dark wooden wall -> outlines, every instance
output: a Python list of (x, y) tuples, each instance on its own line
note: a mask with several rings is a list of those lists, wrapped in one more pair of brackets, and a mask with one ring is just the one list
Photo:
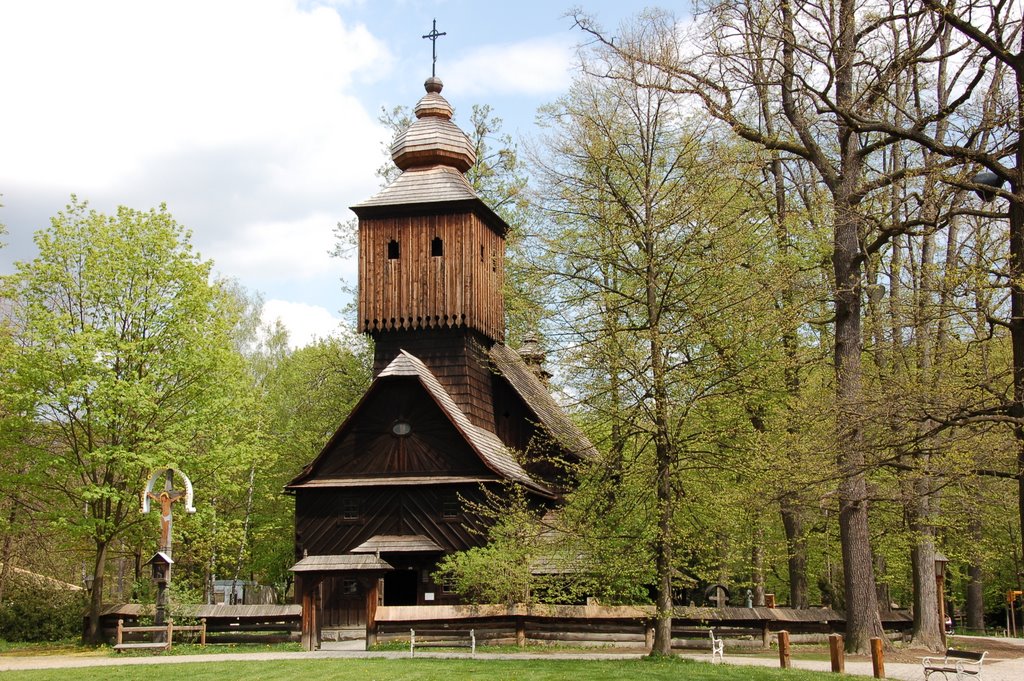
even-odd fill
[[(424, 215), (362, 218), (359, 227), (359, 288), (358, 311), (361, 331), (373, 334), (381, 331), (435, 328), (472, 328), (495, 340), (504, 339), (504, 315), (502, 291), (504, 264), (504, 239), (471, 212)], [(443, 244), (443, 256), (431, 256), (431, 242), (438, 236)], [(398, 259), (388, 259), (388, 245), (392, 240), (399, 244)]]
[[(454, 517), (444, 517), (445, 502), (459, 499), (479, 503), (485, 500), (478, 484), (447, 485), (421, 485), (413, 487), (311, 488), (296, 490), (296, 556), (307, 552), (311, 555), (336, 555), (349, 552), (375, 535), (422, 535), (430, 538), (447, 553), (482, 545), (484, 537), (477, 532), (486, 528), (486, 521), (462, 506)], [(358, 518), (343, 518), (342, 509), (358, 508)]]
[[(316, 467), (314, 478), (371, 477), (392, 477), (398, 475), (490, 475), (491, 471), (487, 468), (415, 377), (391, 377), (378, 382), (362, 404), (358, 421), (350, 423), (329, 443)], [(399, 420), (409, 423), (411, 430), (407, 436), (395, 436), (392, 431), (393, 424)]]

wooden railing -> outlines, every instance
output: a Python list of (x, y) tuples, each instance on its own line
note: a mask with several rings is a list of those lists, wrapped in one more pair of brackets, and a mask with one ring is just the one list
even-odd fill
[[(174, 632), (192, 631), (200, 633), (200, 645), (206, 646), (206, 618), (200, 619), (200, 625), (189, 625), (175, 626), (173, 619), (169, 619), (165, 626), (137, 626), (125, 627), (123, 618), (118, 620), (116, 639), (114, 650), (118, 652), (135, 649), (171, 650)], [(154, 634), (154, 641), (138, 642), (124, 642), (124, 635), (142, 633)]]

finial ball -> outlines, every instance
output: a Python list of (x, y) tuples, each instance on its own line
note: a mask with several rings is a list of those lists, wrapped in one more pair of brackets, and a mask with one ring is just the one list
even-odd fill
[(440, 93), (443, 88), (443, 83), (440, 78), (433, 76), (425, 80), (424, 86), (427, 93)]

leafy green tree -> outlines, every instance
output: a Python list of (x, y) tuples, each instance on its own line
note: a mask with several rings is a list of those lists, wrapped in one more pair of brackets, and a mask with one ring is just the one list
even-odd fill
[(438, 565), (433, 577), (439, 583), (450, 583), (461, 597), (472, 603), (498, 603), (510, 605), (533, 602), (537, 583), (533, 573), (539, 559), (545, 555), (544, 529), (536, 509), (532, 508), (521, 488), (509, 485), (501, 494), (489, 493), (486, 502), (472, 505), (472, 511), (488, 522), (487, 541), (485, 545), (445, 556)]
[(291, 499), (282, 495), (282, 488), (316, 456), (362, 397), (369, 385), (372, 365), (372, 352), (366, 342), (346, 334), (319, 340), (310, 345), (291, 351), (283, 350), (268, 369), (260, 384), (262, 412), (261, 462), (259, 478), (254, 488), (250, 569), (275, 586), (283, 597), (293, 575), (287, 570), (294, 562), (294, 523)]
[[(604, 527), (606, 540), (625, 530), (646, 551), (658, 613), (653, 653), (668, 654), (674, 590), (707, 574), (707, 535), (698, 530), (703, 509), (700, 478), (723, 467), (709, 452), (734, 446), (723, 433), (714, 433), (703, 416), (726, 397), (727, 386), (754, 366), (755, 350), (747, 344), (764, 333), (748, 333), (771, 319), (764, 314), (772, 297), (750, 274), (763, 264), (756, 245), (763, 238), (744, 188), (752, 170), (737, 159), (739, 148), (722, 144), (720, 132), (690, 117), (654, 67), (599, 46), (584, 56), (583, 71), (567, 96), (543, 111), (550, 133), (545, 142), (546, 154), (538, 159), (539, 201), (547, 216), (537, 264), (555, 297), (552, 324), (561, 333), (583, 402), (606, 426), (610, 456), (594, 479), (604, 491), (580, 496), (596, 529), (605, 518), (628, 518), (627, 514), (609, 512), (602, 496), (633, 507), (642, 521), (618, 528)], [(624, 26), (615, 44), (643, 51), (652, 62), (676, 58), (671, 43), (651, 41), (641, 26)]]
[(115, 541), (139, 521), (139, 493), (152, 468), (171, 464), (193, 474), (216, 468), (232, 434), (229, 427), (237, 397), (233, 392), (242, 364), (231, 342), (238, 311), (221, 286), (210, 283), (210, 264), (192, 251), (188, 234), (163, 207), (145, 212), (120, 207), (113, 216), (99, 214), (74, 198), (52, 221), (51, 227), (35, 234), (39, 254), (33, 261), (18, 264), (5, 292), (15, 305), (14, 326), (19, 342), (6, 383), (28, 404), (38, 436), (22, 446), (25, 481), (46, 517), (64, 532), (91, 544), (90, 570), (94, 576), (86, 640), (100, 640), (98, 613), (102, 604), (109, 551)]

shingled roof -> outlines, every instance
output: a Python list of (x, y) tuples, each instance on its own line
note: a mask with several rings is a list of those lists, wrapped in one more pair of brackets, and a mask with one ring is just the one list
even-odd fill
[(531, 478), (496, 435), (488, 430), (475, 426), (422, 361), (403, 349), (396, 358), (379, 374), (378, 379), (390, 376), (403, 376), (416, 377), (427, 390), (488, 468), (504, 477), (548, 496), (554, 496), (553, 490)]
[(376, 535), (349, 551), (354, 554), (365, 553), (389, 553), (432, 552), (437, 553), (444, 552), (442, 548), (430, 538), (423, 535)]
[(512, 388), (535, 415), (540, 426), (567, 451), (585, 460), (592, 460), (599, 457), (597, 450), (582, 431), (566, 414), (553, 398), (547, 388), (526, 364), (518, 353), (501, 343), (495, 343), (488, 353), (496, 371)]
[[(556, 492), (546, 485), (532, 478), (515, 459), (511, 453), (494, 433), (474, 425), (425, 364), (407, 351), (402, 350), (399, 354), (374, 380), (364, 398), (371, 393), (378, 382), (395, 377), (415, 378), (427, 392), (485, 466), (501, 479), (518, 483), (537, 493), (550, 498), (556, 498)], [(337, 487), (340, 481), (334, 480), (309, 481), (308, 479), (329, 450), (333, 441), (340, 437), (351, 421), (357, 417), (359, 410), (358, 404), (316, 459), (305, 467), (303, 471), (286, 485), (286, 489), (309, 486)]]
[(447, 165), (434, 165), (432, 166), (412, 168), (404, 172), (382, 191), (370, 198), (351, 207), (357, 214), (364, 208), (401, 205), (475, 200), (479, 201), (479, 198), (462, 172), (455, 168)]

